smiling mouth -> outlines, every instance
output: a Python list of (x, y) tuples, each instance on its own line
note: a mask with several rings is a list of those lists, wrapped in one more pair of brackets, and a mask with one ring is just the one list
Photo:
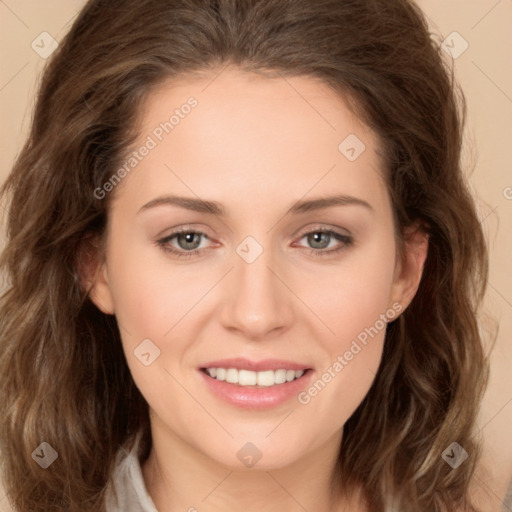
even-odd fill
[(297, 380), (301, 378), (310, 371), (310, 369), (298, 370), (285, 369), (258, 371), (230, 368), (201, 368), (201, 370), (214, 380), (223, 381), (243, 387), (254, 387), (258, 388), (278, 386)]

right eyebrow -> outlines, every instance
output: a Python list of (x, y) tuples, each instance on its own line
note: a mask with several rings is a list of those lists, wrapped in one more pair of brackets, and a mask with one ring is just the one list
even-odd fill
[(214, 201), (210, 201), (188, 197), (169, 195), (161, 196), (154, 199), (145, 204), (138, 210), (137, 214), (145, 210), (159, 206), (167, 205), (176, 206), (201, 213), (206, 213), (218, 216), (226, 216), (226, 212), (223, 206), (219, 203)]

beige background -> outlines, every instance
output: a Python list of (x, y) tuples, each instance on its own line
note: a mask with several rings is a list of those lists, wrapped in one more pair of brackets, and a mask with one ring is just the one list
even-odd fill
[[(432, 29), (456, 51), (461, 52), (465, 40), (469, 47), (453, 60), (456, 75), (467, 97), (469, 113), (465, 149), (471, 184), (478, 199), (480, 217), (488, 238), (491, 256), (491, 269), (486, 307), (501, 326), (492, 360), (491, 382), (485, 398), (479, 426), (485, 440), (485, 459), (490, 472), (477, 478), (477, 492), (489, 501), (485, 511), (512, 510), (503, 508), (503, 500), (512, 472), (512, 306), (512, 275), (510, 268), (512, 245), (512, 21), (512, 0), (419, 0), (419, 4), (429, 17)], [(25, 137), (38, 78), (46, 61), (31, 48), (32, 41), (40, 41), (40, 33), (47, 32), (59, 42), (84, 4), (83, 0), (0, 0), (0, 111), (2, 122), (0, 128), (0, 181), (5, 179)], [(0, 512), (8, 509), (4, 491), (0, 490)], [(464, 40), (451, 35), (456, 30)]]

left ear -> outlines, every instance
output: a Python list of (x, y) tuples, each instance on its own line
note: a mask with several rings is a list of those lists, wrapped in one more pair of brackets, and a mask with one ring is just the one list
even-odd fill
[(402, 258), (397, 259), (392, 287), (390, 295), (390, 306), (396, 302), (400, 304), (404, 310), (409, 306), (416, 293), (420, 283), (426, 258), (428, 251), (428, 243), (429, 235), (425, 231), (424, 225), (416, 224), (412, 226), (404, 229), (403, 237), (404, 241), (404, 253)]

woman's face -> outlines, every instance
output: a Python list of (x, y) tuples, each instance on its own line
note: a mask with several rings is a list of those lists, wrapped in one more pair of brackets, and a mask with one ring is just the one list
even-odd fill
[[(342, 428), (369, 390), (380, 363), (385, 332), (385, 314), (392, 320), (406, 307), (411, 296), (411, 278), (406, 279), (403, 265), (397, 264), (391, 204), (381, 174), (383, 168), (375, 134), (357, 120), (339, 97), (309, 77), (267, 79), (229, 69), (216, 76), (166, 84), (151, 94), (144, 106), (141, 134), (134, 147), (137, 152), (119, 174), (109, 215), (105, 262), (90, 296), (104, 312), (116, 314), (126, 357), (135, 382), (149, 404), (153, 430), (229, 467), (241, 467), (260, 457), (258, 467), (279, 468), (340, 443)], [(216, 204), (208, 209), (203, 201)]]

